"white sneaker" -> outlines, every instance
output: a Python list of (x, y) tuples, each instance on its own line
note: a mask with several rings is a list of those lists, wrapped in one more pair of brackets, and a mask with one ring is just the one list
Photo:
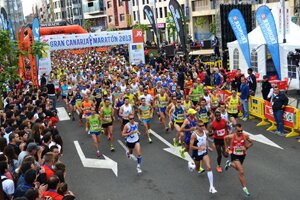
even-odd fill
[(139, 165), (137, 168), (137, 173), (140, 174), (142, 173), (141, 167)]
[(212, 186), (209, 190), (209, 192), (213, 194), (218, 192), (217, 191), (214, 187), (213, 188)]

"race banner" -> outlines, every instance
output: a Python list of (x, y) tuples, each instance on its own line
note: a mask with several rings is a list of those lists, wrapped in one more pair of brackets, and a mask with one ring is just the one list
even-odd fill
[[(19, 64), (19, 70), (20, 76), (22, 80), (25, 80), (25, 71), (26, 71), (24, 59), (24, 56), (21, 52), (19, 55), (19, 61), (18, 66)], [(23, 25), (22, 27), (19, 34), (18, 47), (21, 50), (23, 50), (24, 46), (23, 48), (24, 34), (25, 28)]]
[(266, 44), (270, 53), (278, 75), (278, 79), (281, 80), (280, 58), (278, 39), (278, 36), (276, 26), (273, 15), (271, 12), (270, 8), (264, 5), (259, 7), (256, 13), (256, 19), (261, 29), (261, 30), (266, 42)]
[(239, 9), (232, 9), (229, 14), (228, 17), (228, 19), (230, 23), (237, 40), (238, 40), (239, 45), (242, 52), (249, 68), (251, 68), (251, 60), (249, 44), (248, 34), (244, 18)]
[(151, 7), (147, 5), (145, 6), (144, 7), (143, 11), (145, 15), (149, 21), (152, 27), (153, 31), (156, 35), (157, 37), (157, 29), (155, 20), (153, 12), (151, 8), (149, 8)]
[(180, 4), (179, 4), (177, 0), (170, 0), (169, 4), (169, 8), (173, 18), (177, 32), (179, 36), (182, 47), (185, 52), (187, 51), (185, 37), (184, 32), (183, 19), (183, 15)]
[[(34, 39), (35, 42), (40, 40), (40, 25), (39, 21), (37, 17), (35, 17), (32, 24), (32, 28)], [(36, 56), (36, 66), (37, 70), (39, 70), (39, 59), (37, 54)], [(38, 71), (36, 72), (38, 73)]]
[(8, 30), (8, 18), (6, 10), (2, 7), (0, 12), (2, 24), (2, 30)]
[[(34, 86), (38, 86), (39, 85), (38, 80), (37, 68), (36, 63), (36, 57), (34, 54), (33, 56), (31, 52), (30, 51), (30, 47), (29, 50), (28, 55), (30, 62), (30, 73), (32, 82)], [(34, 46), (32, 45), (34, 45), (34, 41), (33, 34), (31, 28), (29, 28), (27, 29), (30, 45)]]
[(141, 63), (145, 64), (144, 44), (144, 43), (136, 43), (132, 44), (129, 44), (129, 57), (130, 63), (135, 63), (137, 65)]
[(134, 43), (138, 41), (143, 41), (143, 35), (142, 30), (137, 30), (132, 30), (114, 31), (95, 33), (84, 34), (70, 35), (63, 35), (53, 36), (49, 37), (48, 43), (50, 48), (50, 50), (67, 49), (72, 49), (92, 47), (107, 46), (120, 45), (125, 44)]

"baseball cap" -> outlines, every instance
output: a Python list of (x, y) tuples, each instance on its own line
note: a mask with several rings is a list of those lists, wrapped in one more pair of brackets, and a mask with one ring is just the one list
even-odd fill
[(39, 151), (40, 148), (36, 143), (32, 142), (28, 144), (27, 147), (27, 151), (29, 151), (29, 152), (33, 150)]
[(196, 114), (197, 112), (197, 111), (191, 108), (188, 110), (188, 114), (193, 115), (191, 114)]

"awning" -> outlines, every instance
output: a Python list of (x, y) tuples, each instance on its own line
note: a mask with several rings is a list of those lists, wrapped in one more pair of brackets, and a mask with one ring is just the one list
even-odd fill
[(195, 50), (190, 52), (189, 55), (209, 55), (214, 54), (214, 53), (213, 49), (203, 49), (199, 50)]

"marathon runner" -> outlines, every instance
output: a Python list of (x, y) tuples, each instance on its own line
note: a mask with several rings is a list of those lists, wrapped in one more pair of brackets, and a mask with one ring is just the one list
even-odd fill
[(209, 145), (207, 137), (208, 132), (207, 131), (204, 124), (200, 119), (197, 124), (197, 129), (192, 132), (190, 143), (190, 148), (192, 151), (192, 157), (194, 161), (196, 166), (196, 170), (199, 170), (198, 173), (202, 173), (204, 171), (200, 169), (200, 161), (204, 160), (203, 161), (206, 167), (207, 174), (210, 186), (209, 191), (209, 192), (213, 194), (217, 192), (213, 184), (213, 174), (211, 166), (210, 158), (208, 155), (208, 151), (212, 151), (212, 149)]
[[(236, 171), (237, 170), (239, 174), (239, 178), (244, 192), (246, 196), (250, 196), (250, 192), (248, 190), (246, 186), (246, 179), (244, 174), (244, 170), (243, 163), (246, 156), (246, 150), (253, 146), (253, 142), (250, 138), (249, 135), (244, 133), (243, 129), (241, 124), (236, 124), (235, 134), (227, 135), (224, 140), (225, 142), (225, 146), (226, 150), (230, 155), (230, 160), (226, 161), (225, 169), (226, 171), (229, 167), (233, 167)], [(249, 144), (246, 143), (248, 142)]]
[(150, 136), (150, 122), (152, 121), (153, 113), (153, 109), (151, 105), (146, 102), (146, 98), (144, 97), (142, 97), (140, 101), (141, 101), (141, 105), (138, 108), (138, 117), (139, 119), (143, 124), (145, 126), (146, 132), (148, 139), (149, 143), (152, 143), (152, 140)]
[(179, 144), (182, 144), (183, 142), (183, 132), (181, 132), (181, 127), (185, 119), (185, 110), (182, 104), (182, 102), (180, 98), (177, 98), (176, 103), (176, 105), (171, 108), (169, 113), (169, 119), (172, 119), (170, 123), (171, 128), (173, 129), (173, 127), (177, 130), (175, 139), (174, 137), (173, 140), (173, 144), (176, 148)]
[(214, 144), (216, 148), (217, 152), (217, 163), (218, 165), (216, 169), (217, 169), (217, 172), (222, 173), (222, 170), (223, 172), (221, 165), (222, 155), (222, 153), (224, 157), (228, 157), (228, 153), (226, 151), (224, 144), (224, 138), (227, 134), (228, 132), (227, 128), (227, 124), (226, 120), (223, 119), (222, 120), (220, 111), (216, 110), (218, 111), (215, 111), (215, 118), (211, 123), (209, 127), (209, 131), (212, 133), (209, 135), (213, 135), (214, 139)]
[(129, 104), (129, 100), (128, 97), (124, 97), (124, 105), (121, 106), (119, 112), (119, 116), (123, 117), (122, 118), (122, 127), (121, 125), (122, 131), (124, 127), (129, 121), (128, 116), (131, 114), (135, 115), (134, 114), (134, 110), (131, 104)]
[(90, 116), (86, 118), (86, 132), (88, 132), (92, 137), (93, 143), (96, 149), (96, 153), (97, 157), (100, 157), (101, 155), (99, 149), (100, 136), (101, 130), (101, 123), (102, 119), (101, 119), (100, 115), (96, 114), (95, 108), (93, 106), (91, 109), (91, 114)]
[(167, 93), (166, 95), (165, 90), (166, 89), (162, 88), (159, 94), (156, 95), (154, 99), (155, 101), (157, 98), (158, 102), (158, 105), (160, 118), (160, 122), (165, 126), (165, 130), (168, 131), (169, 129), (166, 122), (166, 117), (167, 113), (166, 113), (168, 98)]
[(105, 98), (107, 99), (104, 99), (104, 105), (100, 110), (100, 115), (102, 119), (102, 128), (104, 129), (104, 133), (107, 137), (110, 142), (110, 149), (111, 151), (115, 151), (114, 145), (113, 128), (114, 114), (114, 110), (109, 99)]
[(187, 113), (188, 113), (188, 116), (184, 121), (181, 127), (180, 132), (184, 132), (184, 144), (180, 150), (180, 153), (183, 158), (185, 158), (185, 152), (189, 152), (190, 140), (191, 135), (192, 131), (196, 130), (197, 121), (196, 116), (197, 111), (191, 108), (190, 108)]
[(137, 172), (138, 174), (142, 173), (141, 164), (142, 158), (141, 153), (141, 149), (139, 139), (140, 132), (138, 130), (138, 123), (134, 121), (134, 115), (132, 114), (131, 113), (128, 117), (129, 120), (124, 127), (122, 134), (123, 137), (126, 137), (126, 142), (128, 149), (128, 150), (126, 153), (127, 157), (130, 158), (133, 153), (133, 149), (135, 149), (137, 154)]

